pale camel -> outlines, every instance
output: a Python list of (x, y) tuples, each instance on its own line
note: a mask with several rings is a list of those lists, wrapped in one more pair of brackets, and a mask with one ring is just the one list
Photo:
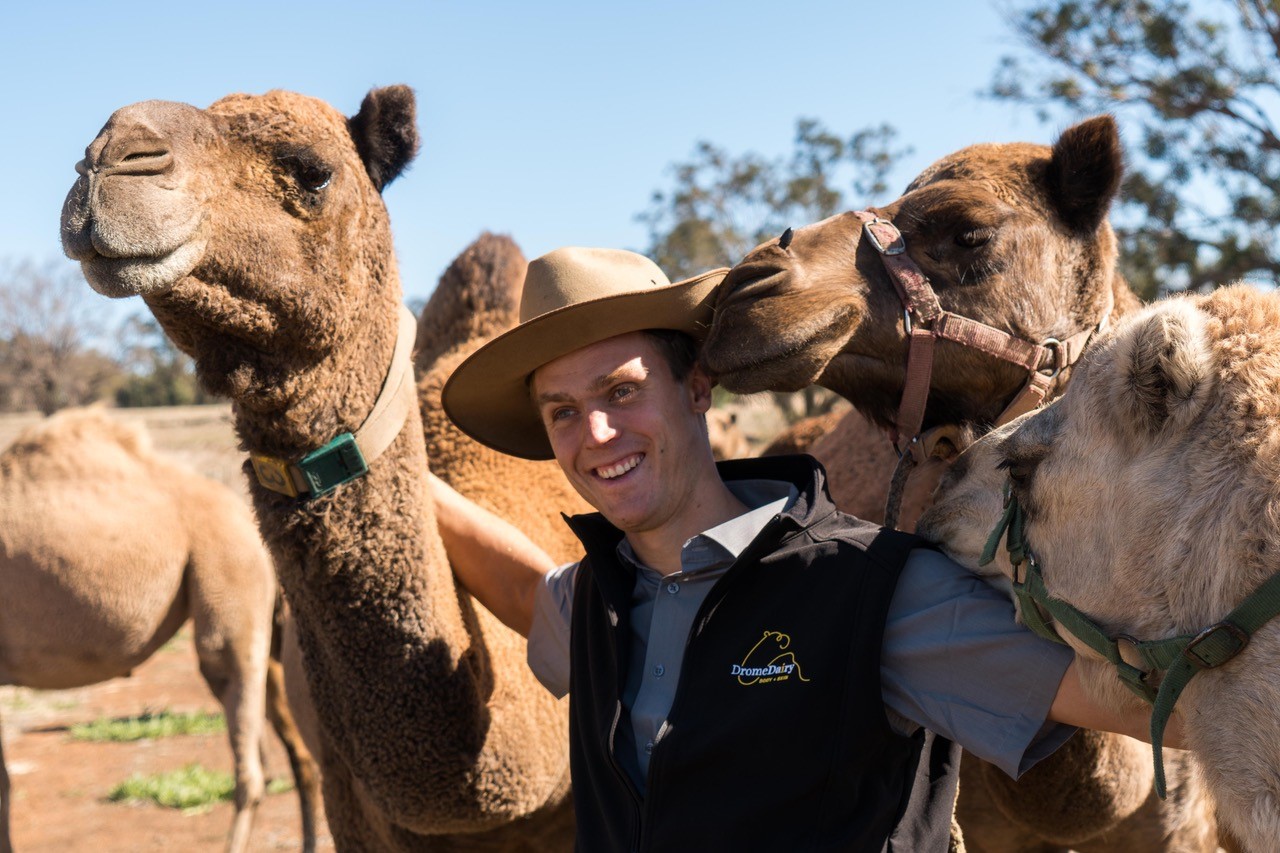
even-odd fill
[[(933, 164), (910, 184), (904, 196), (871, 212), (895, 223), (904, 237), (906, 252), (930, 280), (944, 308), (1033, 342), (1071, 337), (1137, 308), (1139, 302), (1115, 269), (1116, 240), (1105, 217), (1120, 182), (1122, 152), (1113, 120), (1101, 116), (1066, 130), (1052, 147), (1030, 144), (987, 144), (968, 147)], [(902, 305), (879, 253), (863, 235), (863, 221), (850, 212), (790, 232), (755, 249), (729, 273), (718, 294), (716, 315), (702, 358), (732, 391), (796, 390), (816, 381), (847, 398), (857, 408), (830, 435), (809, 447), (828, 468), (838, 505), (872, 520), (883, 520), (884, 497), (896, 455), (889, 442), (874, 432), (893, 427), (904, 384), (907, 344)], [(1160, 827), (1185, 820), (1164, 813), (1196, 808), (1197, 798), (1161, 803), (1143, 773), (1101, 774), (1095, 768), (1122, 766), (1137, 755), (1132, 742), (1120, 736), (1099, 734), (1074, 739), (1017, 784), (988, 784), (997, 772), (968, 757), (964, 762), (957, 814), (970, 850), (1055, 850), (1069, 844), (1082, 851), (1132, 850), (1122, 838), (1136, 825), (1153, 850), (1198, 850), (1199, 825), (1171, 837)], [(958, 426), (960, 444), (990, 428), (1028, 378), (1024, 369), (942, 339), (938, 342), (923, 427)], [(910, 479), (902, 519), (918, 518), (947, 462), (933, 457)], [(1060, 394), (1072, 372), (1068, 366), (1048, 382), (1049, 396)], [(1194, 791), (1194, 778), (1178, 791)]]
[[(0, 456), (0, 683), (43, 689), (75, 688), (130, 674), (192, 618), (200, 672), (224, 710), (234, 759), (235, 813), (226, 848), (234, 853), (246, 850), (254, 814), (265, 792), (260, 750), (264, 714), (268, 713), (290, 756), (302, 807), (304, 850), (314, 850), (319, 784), (314, 762), (299, 736), (285, 701), (279, 664), (270, 659), (278, 597), (274, 570), (247, 506), (230, 488), (157, 456), (143, 430), (114, 421), (99, 409), (65, 411), (24, 431)], [(10, 851), (10, 784), (0, 753), (0, 851)]]
[[(1150, 641), (1195, 634), (1217, 624), (1280, 567), (1280, 397), (1280, 305), (1274, 297), (1240, 284), (1205, 296), (1166, 300), (1124, 321), (1111, 337), (1087, 355), (1066, 395), (1049, 407), (984, 438), (962, 456), (944, 482), (938, 503), (921, 521), (921, 532), (939, 543), (958, 560), (979, 572), (1011, 574), (1011, 563), (1001, 548), (993, 565), (978, 565), (988, 536), (1003, 512), (1005, 482), (1026, 514), (1026, 540), (1037, 560), (1049, 594), (1078, 608), (1108, 636)], [(1280, 849), (1280, 621), (1270, 620), (1255, 631), (1242, 650), (1234, 642), (1217, 646), (1239, 653), (1195, 674), (1176, 703), (1189, 749), (1202, 766), (1222, 821), (1251, 852)], [(1086, 688), (1098, 699), (1117, 707), (1142, 707), (1142, 701), (1122, 685), (1115, 668), (1066, 629), (1057, 631), (1076, 650)], [(1122, 659), (1144, 671), (1149, 669), (1128, 641), (1119, 643)], [(1163, 685), (1171, 674), (1146, 679)]]
[[(203, 386), (231, 397), (240, 442), (254, 455), (292, 461), (363, 424), (386, 382), (402, 375), (394, 364), (402, 297), (381, 190), (413, 159), (418, 143), (412, 92), (406, 86), (372, 90), (351, 120), (317, 100), (285, 92), (228, 96), (204, 111), (181, 103), (147, 102), (120, 109), (90, 146), (62, 215), (64, 247), (98, 291), (115, 296), (140, 294), (175, 343), (194, 357)], [(278, 494), (250, 478), (260, 528), (274, 555), (290, 605), (322, 745), (325, 805), (335, 840), (342, 849), (567, 850), (572, 836), (565, 709), (537, 684), (524, 661), (525, 643), (458, 589), (444, 555), (433, 512), (420, 413), (413, 408), (368, 473), (310, 500)], [(511, 484), (531, 517), (549, 512), (534, 483)]]
[(720, 408), (712, 408), (706, 414), (705, 418), (708, 431), (708, 436), (713, 455), (716, 460), (725, 460), (751, 457), (753, 453), (749, 439), (737, 422), (737, 413)]

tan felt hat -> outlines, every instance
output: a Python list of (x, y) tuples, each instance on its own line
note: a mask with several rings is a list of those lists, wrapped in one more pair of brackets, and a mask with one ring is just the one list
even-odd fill
[(654, 262), (641, 255), (622, 250), (569, 247), (555, 250), (530, 262), (523, 287), (519, 325), (485, 344), (457, 367), (443, 389), (442, 402), (446, 412), (459, 428), (479, 442), (510, 455), (532, 459), (550, 459), (554, 456), (540, 417), (531, 400), (526, 380), (534, 370), (570, 352), (618, 335), (648, 329), (675, 329), (702, 340), (708, 332), (712, 313), (710, 296), (729, 270), (719, 269), (673, 284)]

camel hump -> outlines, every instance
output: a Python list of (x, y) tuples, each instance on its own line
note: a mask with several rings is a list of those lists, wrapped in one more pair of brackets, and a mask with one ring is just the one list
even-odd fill
[(442, 276), (419, 321), (417, 365), (421, 371), (435, 362), (444, 352), (469, 343), (480, 343), (512, 327), (517, 320), (521, 291), (527, 265), (525, 257), (513, 239), (508, 236), (484, 232), (453, 261)]
[(111, 417), (101, 405), (82, 408), (65, 409), (22, 431), (2, 456), (9, 458), (34, 456), (65, 457), (64, 462), (72, 465), (75, 458), (84, 458), (87, 452), (109, 453), (122, 451), (140, 460), (150, 460), (153, 456), (153, 447), (150, 437), (142, 426), (123, 422)]

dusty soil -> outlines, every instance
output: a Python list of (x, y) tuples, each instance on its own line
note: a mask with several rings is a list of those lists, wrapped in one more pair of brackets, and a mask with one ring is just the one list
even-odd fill
[[(195, 761), (212, 770), (232, 772), (232, 757), (225, 734), (182, 736), (129, 743), (92, 743), (71, 740), (68, 726), (101, 718), (134, 716), (145, 711), (220, 712), (221, 708), (200, 678), (189, 633), (186, 629), (131, 676), (76, 690), (38, 691), (12, 687), (0, 688), (0, 716), (3, 720), (4, 755), (13, 786), (12, 832), (15, 849), (21, 853), (80, 851), (119, 853), (141, 851), (221, 851), (234, 811), (229, 803), (218, 804), (205, 813), (193, 814), (152, 805), (117, 804), (105, 799), (111, 788), (135, 773), (149, 775), (177, 770)], [(254, 851), (293, 850), (302, 847), (297, 795), (290, 791), (267, 796), (259, 808), (250, 844)], [(267, 735), (265, 747), (267, 778), (291, 779), (287, 758), (274, 734)], [(322, 825), (320, 849), (332, 849), (332, 842)]]
[[(109, 790), (135, 773), (153, 774), (177, 770), (193, 762), (230, 774), (233, 766), (225, 734), (185, 736), (121, 744), (71, 741), (66, 728), (72, 724), (159, 710), (221, 712), (221, 708), (200, 677), (187, 627), (131, 677), (70, 691), (37, 691), (16, 687), (0, 687), (0, 723), (3, 727), (4, 756), (12, 782), (12, 835), (18, 853), (81, 851), (120, 853), (139, 851), (221, 851), (232, 819), (232, 804), (222, 803), (201, 814), (190, 814), (153, 805), (123, 805), (105, 800)], [(115, 417), (145, 423), (158, 450), (246, 495), (228, 405), (112, 411)], [(253, 851), (301, 849), (301, 832), (297, 797), (293, 791), (267, 796), (258, 812), (250, 845)], [(267, 777), (291, 778), (286, 755), (273, 733), (267, 734), (265, 748)], [(22, 429), (40, 419), (39, 414), (0, 415), (0, 447), (7, 446)], [(332, 849), (332, 842), (322, 824), (320, 849)]]

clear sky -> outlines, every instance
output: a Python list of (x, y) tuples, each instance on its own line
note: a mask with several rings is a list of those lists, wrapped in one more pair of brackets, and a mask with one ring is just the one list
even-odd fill
[(169, 99), (205, 106), (229, 92), (287, 88), (324, 99), (351, 115), (370, 86), (405, 82), (417, 90), (423, 147), (417, 163), (386, 192), (407, 295), (425, 297), (451, 259), (484, 228), (511, 234), (530, 258), (566, 243), (643, 249), (647, 235), (633, 216), (647, 207), (652, 191), (669, 185), (668, 165), (689, 156), (697, 139), (772, 156), (788, 152), (797, 116), (814, 116), (841, 134), (886, 121), (916, 150), (893, 180), (897, 188), (935, 158), (971, 142), (1025, 139), (1048, 142), (1058, 128), (1041, 125), (1031, 109), (980, 98), (1001, 56), (1019, 45), (991, 0), (875, 3), (856, 0), (581, 2), (285, 2), (99, 2), (11, 3), (0, 18), (0, 160), (7, 174), (0, 195), (0, 259), (60, 259), (57, 217), (84, 148), (115, 109), (142, 99)]

